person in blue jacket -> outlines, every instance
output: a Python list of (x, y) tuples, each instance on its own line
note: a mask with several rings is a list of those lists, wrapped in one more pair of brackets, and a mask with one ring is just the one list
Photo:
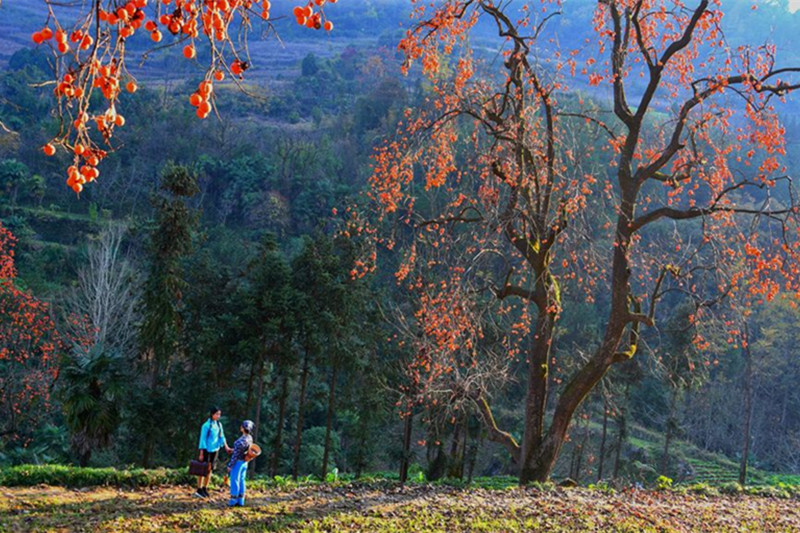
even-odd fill
[(229, 507), (240, 506), (244, 506), (245, 498), (247, 466), (248, 464), (245, 460), (245, 456), (253, 441), (253, 437), (249, 434), (253, 431), (254, 425), (253, 421), (248, 420), (243, 421), (240, 429), (242, 436), (235, 441), (233, 451), (228, 466), (228, 471), (230, 474), (230, 496)]
[(208, 487), (215, 464), (219, 450), (224, 447), (227, 453), (231, 453), (232, 449), (228, 445), (225, 438), (223, 427), (220, 421), (221, 414), (221, 409), (215, 406), (209, 410), (209, 417), (201, 428), (198, 447), (199, 451), (199, 460), (209, 462), (210, 466), (209, 473), (205, 476), (198, 477), (198, 486), (195, 496), (205, 498), (209, 498)]

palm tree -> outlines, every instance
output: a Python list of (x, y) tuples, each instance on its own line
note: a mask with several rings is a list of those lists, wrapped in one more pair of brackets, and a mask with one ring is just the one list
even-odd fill
[(72, 444), (78, 454), (80, 466), (86, 467), (94, 450), (108, 447), (119, 425), (120, 417), (120, 401), (125, 385), (125, 378), (118, 354), (112, 351), (108, 351), (100, 344), (96, 344), (86, 353), (78, 353), (69, 358), (61, 371), (62, 388), (61, 393), (64, 408), (66, 423), (72, 434)]

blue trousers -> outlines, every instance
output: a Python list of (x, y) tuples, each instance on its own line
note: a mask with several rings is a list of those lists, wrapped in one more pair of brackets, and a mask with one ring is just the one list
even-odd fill
[(247, 462), (238, 459), (232, 466), (230, 474), (230, 497), (229, 506), (239, 505), (243, 506), (245, 501), (247, 466)]

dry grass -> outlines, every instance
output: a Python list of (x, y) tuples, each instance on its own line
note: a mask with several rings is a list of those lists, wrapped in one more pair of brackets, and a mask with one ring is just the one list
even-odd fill
[(595, 531), (666, 532), (800, 531), (800, 510), (793, 500), (755, 497), (709, 497), (662, 492), (635, 491), (611, 494), (583, 489), (542, 491), (517, 489), (495, 491), (479, 489), (463, 490), (444, 487), (402, 487), (353, 484), (335, 487), (325, 486), (302, 487), (290, 491), (270, 490), (251, 492), (247, 508), (227, 509), (225, 493), (217, 491), (210, 502), (194, 499), (186, 486), (133, 490), (104, 488), (77, 490), (44, 486), (14, 489), (0, 488), (0, 531), (21, 532), (37, 531), (140, 532), (171, 531), (426, 531), (538, 531), (561, 532)]

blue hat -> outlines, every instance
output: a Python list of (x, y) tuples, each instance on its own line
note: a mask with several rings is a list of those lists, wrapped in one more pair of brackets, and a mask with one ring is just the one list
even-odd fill
[(241, 425), (241, 427), (245, 429), (248, 433), (253, 431), (254, 427), (254, 423), (250, 420), (244, 420)]

